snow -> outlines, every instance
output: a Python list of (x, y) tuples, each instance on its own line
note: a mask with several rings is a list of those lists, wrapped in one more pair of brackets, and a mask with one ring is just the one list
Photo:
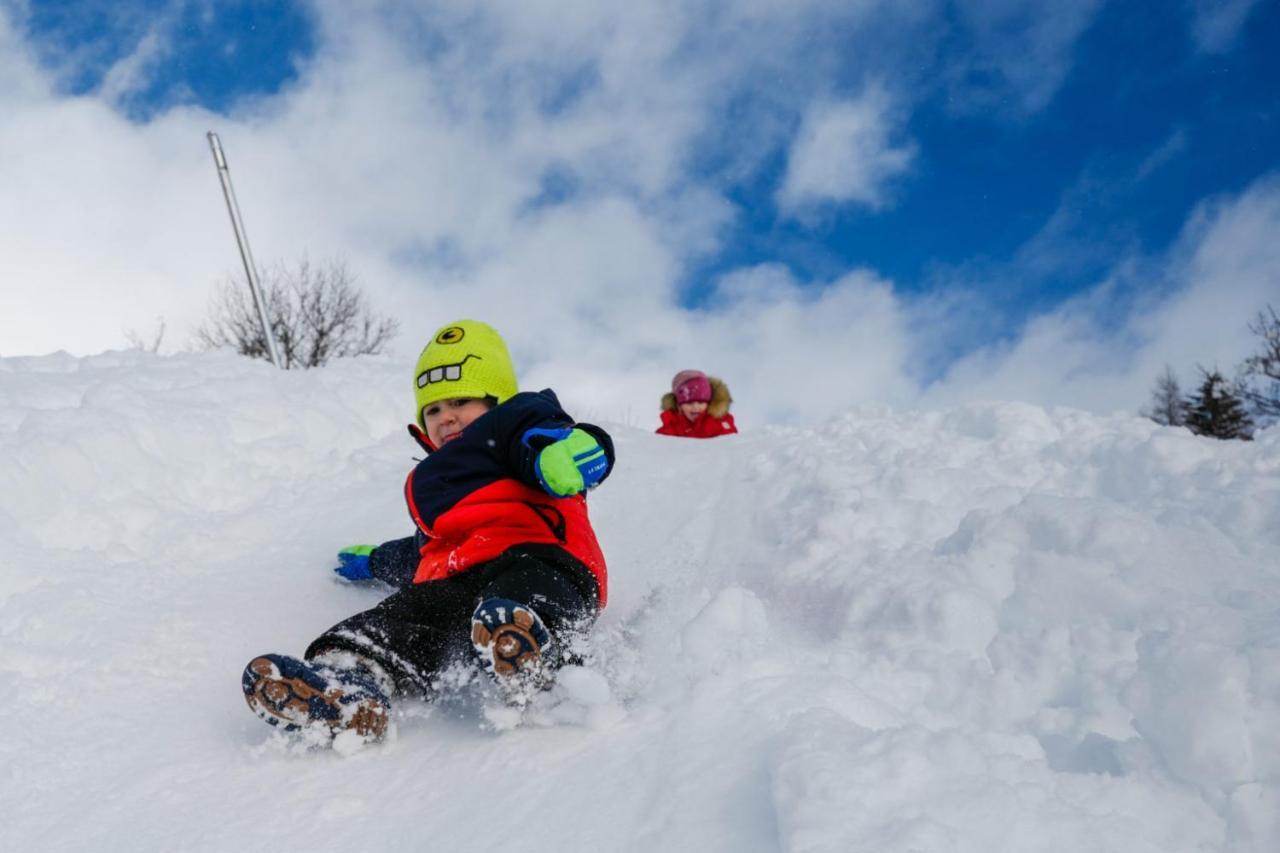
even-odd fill
[(345, 737), (320, 750), (271, 730), (245, 709), (238, 676), (251, 656), (270, 651), (298, 654), (319, 631), (380, 599), (386, 591), (344, 583), (330, 571), (337, 548), (410, 533), (400, 488), (417, 449), (403, 430), (412, 394), (405, 365), (369, 358), (288, 374), (226, 354), (111, 354), (0, 359), (0, 665), (8, 721), (0, 738), (0, 848), (13, 851), (444, 850), (517, 845), (523, 849), (650, 851), (1278, 851), (1280, 835), (1280, 428), (1247, 443), (1211, 441), (1135, 418), (996, 402), (914, 413), (868, 406), (812, 428), (751, 426), (737, 437), (694, 442), (608, 422), (620, 455), (615, 475), (591, 497), (591, 512), (611, 566), (611, 601), (589, 641), (590, 659), (520, 717), (473, 684), (440, 704), (400, 703), (390, 736), (380, 745)]

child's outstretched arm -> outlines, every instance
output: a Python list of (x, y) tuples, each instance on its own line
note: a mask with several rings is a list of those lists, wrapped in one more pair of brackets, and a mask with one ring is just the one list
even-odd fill
[(505, 449), (507, 467), (517, 479), (559, 497), (581, 493), (601, 483), (611, 473), (614, 462), (614, 448), (609, 434), (595, 425), (575, 422), (560, 406), (553, 391), (519, 394), (493, 411), (495, 437), (500, 448)]
[(536, 451), (533, 466), (539, 485), (552, 496), (565, 497), (585, 492), (599, 484), (608, 472), (610, 465), (606, 452), (598, 440), (585, 430), (577, 427), (558, 428), (531, 428), (522, 435), (522, 443)]
[(365, 545), (348, 546), (338, 552), (339, 565), (333, 571), (348, 581), (378, 580), (400, 588), (411, 583), (419, 558), (417, 536), (388, 541), (379, 546)]

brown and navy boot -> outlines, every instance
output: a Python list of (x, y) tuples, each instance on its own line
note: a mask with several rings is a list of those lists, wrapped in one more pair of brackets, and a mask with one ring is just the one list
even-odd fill
[(550, 633), (537, 613), (529, 607), (509, 599), (490, 598), (481, 602), (473, 614), (471, 640), (482, 667), (493, 676), (507, 700), (513, 704), (525, 705), (535, 692), (550, 686), (554, 668), (550, 653), (553, 643)]
[(327, 730), (333, 736), (350, 729), (369, 739), (379, 739), (385, 733), (389, 719), (388, 679), (374, 674), (374, 663), (361, 659), (350, 666), (341, 666), (319, 660), (306, 661), (284, 655), (268, 654), (254, 658), (243, 671), (242, 684), (247, 704), (263, 720), (286, 731)]

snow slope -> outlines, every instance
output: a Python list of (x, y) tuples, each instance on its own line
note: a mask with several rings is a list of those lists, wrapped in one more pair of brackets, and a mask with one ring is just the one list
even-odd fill
[(15, 851), (437, 850), (680, 851), (1280, 851), (1280, 429), (1247, 443), (1220, 443), (1135, 419), (997, 403), (918, 413), (866, 408), (813, 428), (758, 428), (709, 443), (671, 439), (613, 423), (619, 467), (590, 503), (611, 567), (611, 603), (595, 631), (591, 667), (566, 672), (561, 686), (517, 727), (475, 686), (436, 706), (403, 702), (387, 742), (362, 748), (311, 751), (267, 728), (245, 709), (237, 679), (248, 658), (263, 651), (299, 652), (316, 633), (385, 594), (339, 581), (330, 570), (337, 547), (410, 533), (399, 490), (416, 449), (402, 429), (411, 406), (405, 365), (369, 359), (287, 374), (225, 354), (165, 356), (128, 353), (0, 359), (0, 665), (8, 721), (0, 735), (0, 849)]

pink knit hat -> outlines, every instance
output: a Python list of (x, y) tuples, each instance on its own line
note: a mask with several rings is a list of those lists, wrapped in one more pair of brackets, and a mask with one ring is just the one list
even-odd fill
[(697, 370), (684, 370), (676, 374), (672, 381), (672, 390), (678, 404), (693, 402), (710, 402), (712, 398), (712, 391), (710, 382), (705, 374)]

